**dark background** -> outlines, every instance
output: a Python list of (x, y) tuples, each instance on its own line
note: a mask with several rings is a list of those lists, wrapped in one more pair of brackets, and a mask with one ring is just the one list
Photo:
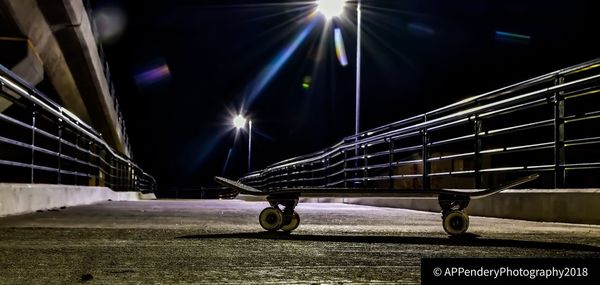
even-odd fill
[[(247, 97), (261, 74), (310, 22), (307, 16), (314, 7), (314, 2), (282, 1), (202, 1), (198, 0), (126, 1), (97, 0), (92, 3), (95, 11), (111, 8), (122, 12), (126, 21), (122, 35), (104, 45), (126, 121), (136, 161), (158, 179), (160, 192), (173, 186), (192, 187), (212, 185), (212, 176), (222, 174), (229, 148), (233, 150), (225, 175), (234, 178), (246, 173), (247, 135), (243, 133), (236, 137), (231, 125), (231, 114), (244, 107), (253, 121), (253, 169), (258, 169), (276, 161), (327, 147), (354, 133), (355, 35), (355, 3), (350, 3), (343, 19), (334, 22), (342, 31), (350, 65), (342, 67), (334, 56), (333, 27), (317, 15), (315, 27), (251, 104)], [(597, 57), (600, 46), (598, 40), (600, 23), (594, 1), (425, 1), (421, 0), (389, 1), (363, 0), (362, 131), (433, 109), (469, 96), (485, 92)], [(165, 65), (171, 70), (169, 76), (142, 84), (135, 78), (145, 71)], [(497, 31), (526, 35), (528, 39), (498, 37)], [(313, 77), (308, 91), (302, 86), (305, 76)]]

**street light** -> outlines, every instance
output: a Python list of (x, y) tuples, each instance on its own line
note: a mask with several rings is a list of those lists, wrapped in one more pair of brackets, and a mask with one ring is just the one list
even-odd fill
[(346, 1), (344, 0), (317, 0), (317, 11), (323, 14), (327, 19), (331, 19), (331, 18), (340, 16), (343, 12)]
[[(356, 65), (356, 83), (355, 106), (355, 134), (358, 141), (358, 136), (360, 128), (360, 100), (361, 78), (361, 25), (362, 19), (361, 4), (362, 0), (357, 0), (357, 42)], [(334, 17), (339, 17), (343, 12), (344, 7), (347, 2), (346, 0), (317, 0), (317, 11), (321, 13), (328, 20)]]
[(248, 122), (248, 131), (249, 135), (248, 142), (248, 163), (247, 161), (248, 167), (248, 172), (250, 172), (251, 166), (251, 151), (252, 131), (252, 121), (247, 119), (240, 114), (240, 115), (235, 116), (232, 120), (233, 126), (237, 129), (239, 130), (245, 128), (246, 122)]
[(244, 128), (246, 124), (246, 118), (245, 118), (241, 115), (236, 115), (238, 116), (234, 117), (232, 121), (235, 128), (240, 129)]

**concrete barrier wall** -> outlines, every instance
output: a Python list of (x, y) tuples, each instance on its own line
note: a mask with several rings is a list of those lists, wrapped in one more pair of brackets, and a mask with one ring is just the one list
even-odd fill
[[(600, 189), (566, 189), (552, 190), (507, 190), (495, 195), (485, 198), (471, 201), (466, 210), (470, 215), (538, 221), (595, 224), (600, 224)], [(403, 208), (436, 212), (440, 213), (441, 209), (436, 199), (382, 199), (360, 198), (345, 198), (343, 202), (354, 204)]]
[(134, 200), (139, 200), (140, 196), (138, 192), (116, 192), (106, 187), (98, 187), (59, 185), (35, 184), (16, 184), (0, 183), (0, 217), (3, 216), (33, 212), (39, 210), (44, 210), (66, 206), (86, 205), (108, 200), (121, 201), (125, 200), (129, 201)]

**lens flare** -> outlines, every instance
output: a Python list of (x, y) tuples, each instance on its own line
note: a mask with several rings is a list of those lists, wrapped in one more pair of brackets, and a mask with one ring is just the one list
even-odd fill
[(339, 61), (342, 66), (346, 66), (348, 65), (348, 61), (347, 57), (344, 43), (341, 31), (339, 28), (335, 28), (334, 33), (335, 49), (337, 57)]
[(308, 75), (303, 78), (303, 82), (302, 85), (303, 89), (307, 90), (310, 89), (312, 78), (312, 77)]
[(170, 77), (170, 71), (169, 67), (165, 64), (159, 66), (145, 71), (136, 75), (135, 77), (135, 81), (138, 86), (147, 86), (155, 83), (162, 80)]
[(513, 33), (500, 31), (495, 31), (495, 36), (496, 40), (505, 42), (518, 43), (527, 43), (531, 40), (531, 36)]
[(98, 33), (97, 35), (100, 42), (109, 44), (118, 41), (122, 35), (126, 27), (127, 22), (127, 18), (124, 11), (120, 7), (116, 6), (106, 6), (93, 11), (93, 20), (96, 25)]
[(262, 70), (252, 84), (246, 98), (248, 105), (252, 104), (263, 90), (271, 81), (283, 66), (298, 48), (308, 35), (314, 28), (317, 22), (313, 20), (299, 33), (289, 45), (273, 58), (273, 60)]
[(425, 37), (431, 37), (435, 35), (435, 30), (430, 27), (425, 25), (421, 23), (409, 23), (407, 26), (408, 31), (415, 35)]

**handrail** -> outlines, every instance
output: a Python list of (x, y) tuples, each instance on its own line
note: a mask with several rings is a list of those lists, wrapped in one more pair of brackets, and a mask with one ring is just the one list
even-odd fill
[(377, 140), (391, 135), (395, 135), (413, 130), (429, 127), (438, 123), (448, 122), (452, 119), (465, 117), (466, 115), (485, 110), (498, 106), (505, 105), (509, 103), (538, 95), (542, 95), (547, 93), (559, 91), (571, 86), (585, 82), (592, 81), (600, 79), (600, 74), (560, 85), (558, 85), (510, 98), (500, 101), (458, 112), (446, 116), (407, 127), (390, 131), (386, 133), (378, 134), (377, 136), (346, 144), (342, 141), (334, 146), (325, 150), (302, 156), (291, 158), (275, 164), (270, 165), (266, 169), (270, 170), (290, 166), (296, 164), (301, 164), (313, 159), (319, 160), (323, 158), (327, 155), (342, 149), (350, 148)]
[[(151, 180), (152, 184), (152, 191), (154, 191), (156, 186), (155, 179), (129, 158), (115, 150), (110, 146), (101, 138), (99, 133), (84, 122), (75, 115), (59, 105), (50, 99), (38, 90), (9, 70), (0, 64), (0, 85), (4, 86), (10, 89), (18, 95), (28, 101), (34, 106), (43, 110), (56, 117), (62, 124), (66, 124), (75, 130), (79, 132), (102, 147), (109, 153), (111, 157), (130, 167), (138, 169), (141, 175)], [(34, 130), (36, 130), (34, 125)]]
[[(574, 102), (577, 96), (564, 96), (564, 94), (579, 94), (587, 90), (593, 90), (600, 87), (600, 58), (598, 58), (485, 93), (467, 98), (446, 106), (363, 132), (359, 134), (346, 137), (336, 144), (323, 150), (273, 163), (261, 170), (250, 173), (240, 179), (245, 182), (261, 181), (261, 186), (272, 187), (303, 186), (283, 178), (291, 176), (302, 178), (292, 181), (320, 181), (312, 184), (322, 187), (329, 186), (334, 177), (343, 176), (343, 182), (380, 180), (387, 176), (392, 187), (397, 176), (390, 173), (398, 170), (397, 162), (401, 162), (396, 154), (400, 151), (407, 152), (414, 157), (421, 156), (420, 163), (409, 163), (420, 169), (420, 175), (400, 175), (404, 177), (419, 177), (425, 189), (431, 176), (447, 174), (474, 174), (477, 180), (481, 180), (481, 173), (488, 172), (515, 171), (534, 169), (547, 169), (546, 164), (530, 165), (523, 167), (480, 167), (482, 156), (506, 154), (517, 150), (531, 153), (552, 147), (555, 154), (553, 158), (555, 177), (558, 186), (565, 184), (560, 181), (560, 176), (572, 170), (565, 167), (565, 147), (573, 147), (567, 144), (564, 133), (565, 125), (576, 121), (567, 119), (564, 109), (565, 102)], [(497, 137), (527, 130), (537, 131), (551, 126), (552, 131), (545, 133), (552, 145), (535, 143), (519, 145), (505, 146), (501, 152), (490, 152), (482, 148), (482, 143)], [(460, 155), (445, 155), (443, 160), (457, 161), (461, 159), (474, 165), (471, 170), (431, 172), (431, 166), (438, 159), (430, 159), (432, 148), (438, 148), (434, 151), (454, 151), (441, 149), (449, 145), (458, 146), (467, 149)], [(487, 124), (496, 118), (512, 114), (526, 120), (524, 123), (510, 124), (510, 120), (502, 127), (496, 127), (494, 131), (484, 131), (481, 124)], [(466, 126), (475, 127), (475, 132), (444, 138), (430, 137), (446, 129), (460, 129)], [(415, 136), (422, 136), (422, 145), (410, 148), (393, 145)], [(597, 109), (579, 116), (577, 121), (592, 120), (598, 117)], [(528, 122), (528, 110), (534, 110), (540, 114), (544, 113), (541, 118)], [(369, 173), (383, 168), (389, 173), (383, 176)], [(581, 139), (595, 144), (597, 140), (586, 140), (585, 136), (595, 137), (599, 135), (586, 133)], [(371, 161), (388, 157), (388, 161)], [(544, 114), (549, 108), (555, 111)], [(594, 128), (589, 128), (589, 132), (593, 132)], [(382, 167), (387, 163), (388, 167)]]

